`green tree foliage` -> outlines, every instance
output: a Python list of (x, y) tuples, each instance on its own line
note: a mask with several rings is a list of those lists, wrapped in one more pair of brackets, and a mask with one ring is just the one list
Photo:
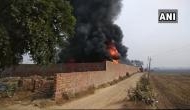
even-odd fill
[(22, 54), (29, 52), (34, 61), (39, 64), (47, 64), (55, 62), (55, 56), (57, 47), (63, 48), (64, 44), (70, 36), (71, 37), (74, 33), (74, 26), (76, 21), (72, 13), (72, 8), (69, 2), (65, 0), (1, 0), (0, 7), (0, 64), (0, 68), (13, 64), (18, 64), (22, 59)]

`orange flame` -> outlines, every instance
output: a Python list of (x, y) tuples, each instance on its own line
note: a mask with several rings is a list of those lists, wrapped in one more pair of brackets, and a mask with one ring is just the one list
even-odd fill
[(112, 62), (116, 64), (117, 64), (120, 62), (118, 61), (119, 57), (119, 53), (116, 48), (114, 43), (110, 42), (108, 45), (108, 47), (107, 47), (110, 55), (112, 58)]
[(112, 60), (113, 63), (118, 64), (120, 62), (117, 60)]

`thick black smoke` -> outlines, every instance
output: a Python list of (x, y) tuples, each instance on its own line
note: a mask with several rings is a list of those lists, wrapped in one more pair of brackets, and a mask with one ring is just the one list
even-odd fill
[(117, 17), (121, 10), (121, 0), (71, 0), (71, 4), (73, 5), (74, 10), (74, 14), (77, 20), (77, 22), (75, 32), (75, 36), (71, 39), (70, 40), (70, 44), (67, 48), (63, 49), (60, 55), (60, 61), (62, 62), (66, 62), (70, 60), (78, 62), (94, 62), (108, 60), (112, 60), (112, 59), (107, 49), (107, 45), (111, 42), (114, 43), (120, 55), (120, 59), (126, 59), (127, 48), (123, 45), (122, 46), (122, 41), (123, 35), (121, 30), (119, 26), (115, 24), (114, 25), (114, 21)]

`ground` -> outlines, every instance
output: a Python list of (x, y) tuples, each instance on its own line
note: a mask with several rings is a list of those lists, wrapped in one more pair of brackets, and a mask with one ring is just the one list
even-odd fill
[[(144, 73), (138, 73), (114, 85), (96, 90), (95, 93), (81, 98), (70, 101), (66, 103), (57, 105), (58, 104), (52, 103), (50, 99), (45, 99), (44, 102), (47, 106), (40, 108), (39, 108), (38, 104), (43, 102), (41, 99), (38, 103), (38, 101), (34, 101), (33, 103), (28, 103), (27, 101), (23, 101), (22, 103), (10, 105), (2, 109), (15, 110), (31, 110), (52, 109), (142, 109), (153, 108), (151, 107), (139, 102), (133, 102), (128, 100), (127, 93), (128, 89), (136, 86), (136, 84)], [(151, 86), (156, 94), (156, 99), (159, 103), (156, 103), (156, 108), (161, 109), (189, 109), (190, 107), (190, 74), (171, 74), (155, 73), (151, 73), (150, 78), (150, 82)], [(0, 110), (3, 108), (1, 106)]]
[[(64, 104), (59, 105), (55, 105), (44, 108), (39, 108), (33, 105), (25, 105), (17, 104), (8, 106), (7, 109), (11, 110), (12, 109), (26, 110), (50, 109), (119, 109), (128, 108), (134, 106), (130, 103), (132, 102), (128, 102), (127, 97), (127, 90), (132, 87), (135, 87), (136, 83), (138, 82), (140, 78), (144, 73), (139, 73), (135, 74), (129, 78), (126, 79), (114, 85), (104, 88), (96, 90), (94, 94), (78, 99), (75, 100)], [(129, 103), (126, 103), (127, 102)]]
[(157, 94), (157, 101), (158, 99), (157, 108), (160, 109), (189, 109), (190, 107), (190, 74), (185, 74), (165, 73), (167, 74), (161, 73), (152, 73), (151, 76), (151, 83), (154, 89)]

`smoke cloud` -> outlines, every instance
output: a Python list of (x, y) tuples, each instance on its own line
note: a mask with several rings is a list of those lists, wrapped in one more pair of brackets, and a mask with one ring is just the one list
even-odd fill
[(114, 44), (119, 54), (118, 57), (119, 59), (126, 60), (127, 52), (127, 47), (125, 47), (122, 43), (123, 34), (119, 26), (113, 23), (116, 19), (121, 10), (121, 0), (71, 0), (71, 4), (73, 5), (74, 10), (74, 14), (77, 20), (77, 22), (75, 30), (75, 36), (69, 40), (70, 44), (70, 45), (61, 51), (60, 55), (60, 62), (74, 61), (77, 62), (95, 62), (107, 60), (112, 60), (113, 58), (111, 57), (109, 52), (107, 48), (110, 43)]

